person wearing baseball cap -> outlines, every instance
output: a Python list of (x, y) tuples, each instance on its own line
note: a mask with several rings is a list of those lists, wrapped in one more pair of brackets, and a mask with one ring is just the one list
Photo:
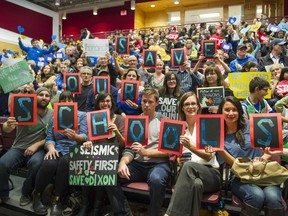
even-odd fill
[(261, 72), (262, 71), (266, 71), (265, 66), (270, 66), (274, 64), (281, 64), (284, 66), (288, 66), (288, 58), (285, 54), (284, 49), (285, 51), (285, 46), (287, 43), (287, 41), (278, 38), (274, 38), (270, 43), (270, 52), (265, 56), (260, 59), (260, 63), (259, 63)]
[[(16, 129), (16, 136), (13, 144), (10, 150), (7, 151), (0, 159), (0, 203), (4, 203), (8, 201), (9, 197), (9, 178), (10, 172), (24, 166), (28, 166), (28, 175), (23, 184), (22, 191), (22, 195), (20, 199), (20, 206), (28, 205), (32, 200), (32, 193), (34, 189), (34, 184), (37, 172), (44, 158), (45, 153), (43, 148), (46, 136), (46, 129), (53, 115), (53, 110), (47, 108), (50, 101), (50, 92), (46, 87), (41, 87), (36, 90), (37, 100), (37, 124), (31, 125), (18, 125), (17, 119), (13, 116), (8, 117), (7, 121), (3, 125), (3, 131), (10, 133)], [(32, 116), (32, 114), (28, 112), (26, 117)], [(23, 110), (24, 113), (27, 109), (25, 106)]]
[(232, 73), (233, 72), (240, 72), (242, 71), (242, 67), (245, 63), (249, 61), (253, 61), (257, 63), (257, 59), (252, 56), (248, 54), (247, 53), (247, 45), (242, 43), (243, 44), (238, 45), (237, 50), (237, 56), (235, 60), (231, 61), (229, 66)]

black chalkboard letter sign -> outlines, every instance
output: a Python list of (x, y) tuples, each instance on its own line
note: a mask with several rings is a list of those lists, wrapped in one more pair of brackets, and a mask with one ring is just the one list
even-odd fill
[(206, 107), (215, 106), (219, 106), (219, 105), (225, 96), (224, 86), (218, 86), (216, 87), (209, 87), (197, 88), (197, 95), (198, 97), (202, 108)]
[(214, 40), (202, 40), (201, 44), (202, 50), (202, 55), (204, 55), (205, 59), (213, 59), (215, 54), (217, 50), (216, 45), (216, 41)]
[(148, 133), (149, 117), (147, 116), (139, 116), (127, 115), (125, 119), (125, 138), (126, 142), (125, 145), (127, 146), (131, 146), (134, 142), (138, 142), (144, 146), (148, 145)]
[(66, 90), (67, 90), (74, 94), (81, 94), (81, 82), (80, 73), (64, 73), (64, 84), (66, 84)]
[(100, 143), (102, 144), (93, 145), (91, 149), (86, 149), (82, 146), (71, 146), (69, 149), (69, 185), (80, 186), (117, 186), (118, 157), (119, 153), (119, 148), (117, 145), (109, 143)]
[(172, 49), (171, 51), (172, 63), (172, 67), (176, 67), (183, 66), (185, 61), (186, 61), (186, 53), (184, 49), (185, 48), (181, 48), (177, 49)]
[(14, 116), (19, 125), (33, 125), (37, 124), (37, 98), (36, 94), (13, 94), (11, 95), (10, 112), (10, 116)]
[(87, 112), (88, 133), (89, 139), (90, 140), (97, 140), (111, 137), (112, 133), (112, 132), (108, 130), (108, 127), (110, 123), (110, 112), (109, 108), (104, 110), (95, 111), (91, 112)]
[(264, 148), (266, 147), (270, 147), (270, 150), (283, 150), (282, 126), (281, 113), (266, 113), (264, 114), (253, 114), (249, 115), (250, 123), (250, 130), (251, 146), (255, 148), (259, 148), (260, 147)]
[(215, 114), (207, 115), (209, 114), (205, 114), (203, 115), (197, 115), (196, 120), (197, 127), (196, 130), (196, 148), (199, 149), (205, 149), (205, 146), (212, 146), (213, 149), (218, 150), (223, 150), (224, 148), (224, 116), (220, 114)]
[(65, 102), (67, 103), (54, 103), (54, 131), (57, 132), (64, 132), (65, 129), (72, 129), (76, 131), (78, 128), (78, 108), (77, 103), (69, 102)]
[(115, 48), (116, 52), (119, 54), (129, 54), (129, 37), (116, 37)]
[(130, 100), (134, 102), (134, 103), (138, 103), (138, 97), (139, 85), (139, 81), (131, 80), (122, 80), (121, 85), (120, 101), (123, 102), (124, 102), (129, 99)]
[(94, 76), (93, 79), (93, 89), (94, 95), (96, 95), (103, 91), (109, 93), (110, 93), (110, 77), (108, 76)]
[(157, 51), (151, 50), (144, 50), (143, 54), (144, 58), (144, 67), (149, 68), (154, 68), (156, 67), (157, 59)]
[(165, 119), (161, 119), (160, 132), (159, 137), (159, 141), (158, 150), (160, 151), (178, 155), (182, 155), (182, 151), (183, 145), (181, 145), (179, 141), (180, 137), (180, 135), (184, 135), (186, 124), (184, 121)]

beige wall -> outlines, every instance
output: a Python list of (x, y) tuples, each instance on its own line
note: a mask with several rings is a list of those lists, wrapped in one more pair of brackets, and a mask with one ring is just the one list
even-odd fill
[[(137, 6), (136, 5), (135, 18), (135, 28), (139, 29), (140, 28), (156, 27), (167, 26), (168, 24), (168, 12), (177, 11), (181, 11), (181, 24), (185, 23), (184, 22), (184, 18), (185, 10), (201, 9), (208, 8), (223, 6), (224, 10), (224, 14), (223, 20), (228, 20), (228, 5), (237, 5), (244, 4), (244, 18), (251, 21), (255, 18), (256, 12), (256, 5), (262, 4), (268, 6), (270, 3), (272, 11), (271, 17), (278, 16), (283, 16), (284, 12), (284, 8), (283, 0), (250, 0), (246, 1), (240, 0), (235, 0), (229, 1), (225, 0), (220, 0), (216, 3), (207, 3), (199, 4), (187, 7), (175, 7), (157, 11), (152, 13), (146, 13), (140, 9), (137, 10)], [(277, 2), (277, 14), (274, 13), (275, 9), (275, 5)], [(144, 16), (144, 21), (142, 20)], [(144, 22), (144, 27), (143, 25)]]

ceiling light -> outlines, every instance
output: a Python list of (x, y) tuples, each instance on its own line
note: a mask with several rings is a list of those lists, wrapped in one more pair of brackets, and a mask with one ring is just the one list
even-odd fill
[(55, 0), (55, 4), (56, 6), (60, 6), (60, 0)]
[(150, 7), (154, 8), (156, 6), (153, 4), (151, 4)]
[(174, 4), (179, 4), (179, 0), (174, 0)]
[(93, 9), (93, 15), (97, 15), (98, 13), (98, 7), (96, 5)]
[(63, 11), (62, 18), (64, 20), (68, 19), (67, 18), (67, 16), (66, 11)]
[(135, 0), (131, 0), (131, 10), (135, 10)]

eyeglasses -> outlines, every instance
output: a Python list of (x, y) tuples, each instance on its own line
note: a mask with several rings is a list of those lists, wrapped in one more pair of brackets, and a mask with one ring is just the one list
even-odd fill
[(128, 74), (127, 77), (131, 77), (136, 78), (137, 76), (132, 74)]
[(191, 107), (196, 106), (197, 106), (197, 103), (195, 102), (190, 102), (192, 103), (187, 102), (182, 105), (185, 107), (193, 106)]
[(100, 103), (104, 104), (105, 103), (111, 103), (111, 100), (101, 100)]

